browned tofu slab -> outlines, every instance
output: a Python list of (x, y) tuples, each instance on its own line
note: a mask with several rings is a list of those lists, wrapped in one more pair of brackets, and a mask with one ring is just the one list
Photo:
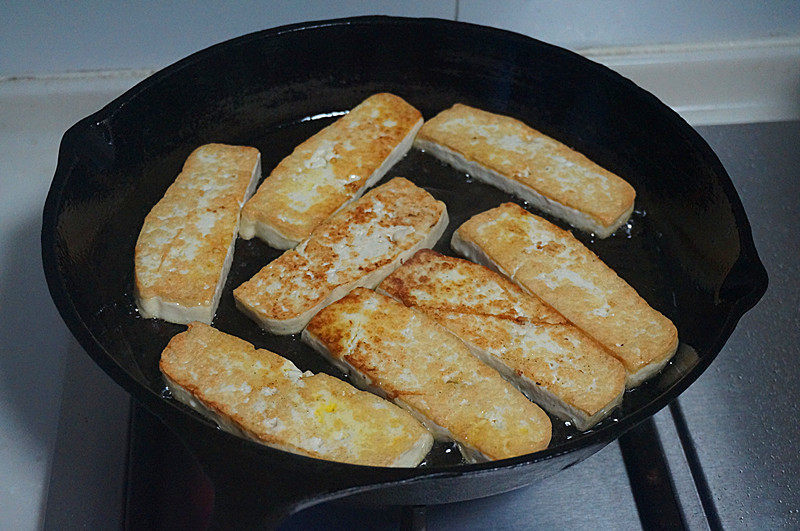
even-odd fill
[(370, 192), (318, 226), (303, 243), (268, 264), (252, 278), (233, 291), (237, 306), (264, 329), (277, 334), (289, 334), (299, 332), (319, 309), (343, 296), (356, 286), (374, 287), (404, 261), (420, 248), (433, 247), (447, 226), (448, 219), (445, 205), (406, 179), (395, 178)]
[(495, 114), (457, 103), (425, 123), (416, 137), (415, 146), (428, 152), (476, 178), (522, 198), (541, 210), (563, 219), (578, 229), (593, 233), (602, 238), (607, 237), (628, 220), (634, 205), (635, 191), (626, 181), (596, 164), (580, 153), (513, 118)]
[(409, 308), (389, 297), (358, 287), (345, 297), (325, 308), (310, 321), (302, 336), (305, 341), (334, 363), (350, 373), (359, 386), (368, 387), (407, 409), (426, 424), (438, 437), (455, 440), (468, 460), (502, 459), (538, 451), (548, 447), (551, 435), (551, 423), (546, 414), (501, 377), (496, 371), (479, 361), (459, 339), (421, 312)]
[(455, 231), (451, 244), (453, 249), (469, 259), (497, 270), (527, 291), (537, 296), (602, 345), (623, 363), (628, 373), (626, 387), (637, 385), (662, 368), (675, 353), (678, 343), (677, 330), (671, 321), (648, 304), (634, 289), (571, 234), (510, 202), (472, 217)]
[(477, 264), (424, 249), (420, 251), (380, 284), (377, 291), (384, 292), (411, 307), (420, 309), (465, 342), (477, 357), (497, 370), (531, 399), (552, 414), (570, 421), (580, 430), (586, 430), (604, 417), (621, 401), (625, 386), (626, 371), (622, 365), (602, 347), (538, 298), (529, 294), (497, 273)]
[(309, 236), (312, 230), (321, 222), (350, 202), (356, 199), (369, 187), (375, 184), (410, 149), (415, 135), (423, 121), (420, 112), (399, 97), (388, 93), (380, 93), (370, 97), (335, 122), (301, 144), (272, 171), (243, 209), (241, 234), (246, 240), (256, 236), (277, 249), (290, 249)]
[(188, 157), (181, 172), (162, 198), (146, 217), (135, 247), (135, 296), (140, 313), (145, 317), (155, 317), (182, 324), (193, 321), (212, 322), (231, 263), (242, 205), (253, 192), (260, 176), (260, 153), (253, 147), (208, 144), (198, 148)]
[(174, 336), (161, 355), (160, 368), (174, 397), (212, 418), (227, 430), (273, 447), (317, 458), (363, 465), (413, 467), (420, 463), (432, 446), (433, 436), (409, 414), (391, 403), (330, 376), (301, 371), (288, 360), (268, 350), (254, 349), (250, 343), (200, 323), (191, 323), (187, 331)]

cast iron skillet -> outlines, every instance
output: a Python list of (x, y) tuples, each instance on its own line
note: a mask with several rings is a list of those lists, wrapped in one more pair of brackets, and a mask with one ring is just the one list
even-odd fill
[[(45, 206), (42, 239), (44, 267), (51, 294), (68, 327), (94, 360), (131, 394), (172, 428), (201, 460), (215, 486), (216, 519), (241, 524), (272, 523), (298, 509), (328, 499), (356, 494), (368, 502), (427, 504), (465, 500), (507, 491), (539, 480), (584, 459), (666, 405), (692, 383), (717, 355), (741, 316), (763, 296), (768, 279), (754, 247), (749, 224), (729, 177), (709, 147), (693, 129), (654, 97), (608, 69), (565, 50), (520, 35), (484, 27), (441, 20), (365, 17), (287, 26), (248, 35), (205, 49), (155, 74), (65, 132), (56, 172)], [(200, 144), (212, 142), (252, 145), (261, 150), (265, 175), (300, 142), (369, 95), (383, 90), (399, 94), (429, 117), (458, 101), (519, 118), (582, 152), (628, 180), (637, 190), (636, 210), (629, 225), (605, 241), (577, 234), (607, 263), (677, 325), (682, 343), (673, 362), (646, 384), (628, 393), (614, 416), (584, 434), (555, 419), (553, 444), (546, 451), (501, 461), (469, 465), (461, 463), (451, 446), (438, 444), (422, 468), (384, 469), (314, 460), (265, 447), (227, 433), (169, 397), (156, 367), (159, 354), (170, 338), (184, 327), (138, 316), (132, 298), (133, 248), (145, 215), (173, 181), (187, 155)], [(293, 337), (275, 337), (261, 331), (233, 307), (231, 290), (279, 254), (259, 242), (240, 240), (214, 326), (287, 356), (301, 368), (343, 376)], [(436, 249), (448, 253), (451, 232), (471, 215), (515, 198), (476, 182), (421, 152), (413, 151), (388, 174), (406, 176), (447, 203), (452, 223)]]

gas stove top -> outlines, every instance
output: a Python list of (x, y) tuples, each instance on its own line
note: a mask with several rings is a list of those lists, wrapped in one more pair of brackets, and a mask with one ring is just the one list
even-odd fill
[[(541, 483), (501, 495), (474, 501), (427, 507), (364, 507), (339, 500), (303, 510), (283, 523), (283, 529), (334, 528), (406, 528), (455, 529), (468, 528), (683, 527), (694, 529), (747, 526), (765, 528), (800, 526), (800, 462), (794, 442), (800, 437), (796, 406), (800, 399), (800, 366), (795, 362), (800, 336), (800, 282), (797, 278), (800, 260), (793, 248), (793, 222), (800, 217), (800, 156), (796, 147), (800, 121), (697, 128), (721, 159), (738, 190), (753, 227), (754, 239), (770, 276), (770, 287), (761, 302), (744, 316), (728, 343), (708, 370), (679, 399), (656, 416), (590, 458)], [(195, 462), (173, 435), (146, 411), (129, 404), (129, 398), (73, 344), (67, 359), (65, 386), (45, 518), (46, 528), (59, 528), (119, 521), (132, 528), (202, 525), (207, 518), (214, 491)]]

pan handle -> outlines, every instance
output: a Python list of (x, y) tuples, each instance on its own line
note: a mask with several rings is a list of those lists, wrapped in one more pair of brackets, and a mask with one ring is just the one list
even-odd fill
[(177, 410), (168, 413), (168, 418), (162, 417), (163, 410), (157, 414), (197, 459), (210, 482), (213, 492), (213, 506), (209, 527), (216, 529), (247, 528), (275, 528), (287, 517), (300, 510), (322, 502), (386, 487), (406, 478), (408, 469), (379, 469), (320, 460), (265, 448), (179, 414)]
[(768, 286), (768, 276), (765, 268), (757, 254), (753, 251), (752, 256), (740, 255), (721, 285), (719, 292), (719, 298), (724, 301), (736, 303), (743, 307), (742, 313), (756, 304), (764, 294)]
[(235, 459), (228, 463), (221, 462), (216, 456), (207, 455), (199, 458), (213, 485), (213, 509), (211, 514), (210, 527), (214, 529), (264, 528), (273, 529), (289, 516), (304, 507), (316, 504), (325, 498), (324, 493), (317, 489), (314, 484), (300, 485), (286, 477), (280, 471), (270, 471), (266, 473), (251, 466), (236, 466)]

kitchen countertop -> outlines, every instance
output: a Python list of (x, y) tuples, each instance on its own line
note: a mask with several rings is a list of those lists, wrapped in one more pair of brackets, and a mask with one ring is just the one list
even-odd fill
[[(108, 527), (121, 519), (127, 449), (129, 397), (87, 357), (67, 331), (49, 297), (42, 273), (39, 240), (41, 209), (54, 170), (59, 139), (69, 125), (105, 104), (140, 78), (142, 73), (88, 80), (81, 78), (0, 83), (0, 296), (6, 310), (0, 328), (0, 528)], [(752, 223), (755, 242), (770, 277), (769, 289), (760, 304), (746, 314), (715, 362), (675, 403), (655, 416), (655, 423), (673, 478), (674, 486), (687, 526), (699, 529), (708, 526), (797, 527), (800, 523), (800, 460), (795, 446), (800, 434), (796, 405), (800, 400), (796, 356), (800, 339), (800, 282), (796, 279), (800, 263), (790, 231), (800, 215), (800, 154), (796, 148), (800, 132), (800, 121), (698, 127), (729, 171)], [(617, 442), (563, 474), (518, 491), (477, 501), (427, 508), (426, 521), (432, 529), (450, 529), (468, 522), (474, 527), (510, 528), (525, 522), (543, 527), (590, 526), (625, 528), (638, 526), (637, 513)], [(335, 503), (306, 510), (287, 521), (287, 528), (298, 527), (337, 515), (343, 525), (352, 511)], [(368, 511), (356, 523), (391, 523), (398, 510), (385, 508)]]

